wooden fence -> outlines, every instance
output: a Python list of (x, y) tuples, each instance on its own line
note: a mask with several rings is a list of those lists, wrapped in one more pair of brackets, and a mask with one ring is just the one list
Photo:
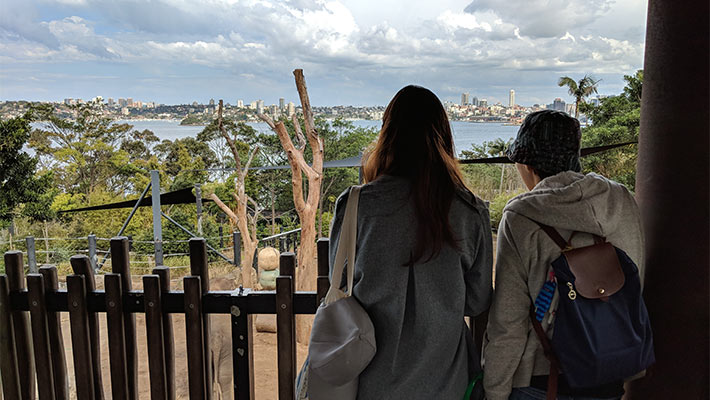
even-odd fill
[[(296, 261), (294, 253), (281, 253), (279, 274), (275, 291), (262, 292), (240, 289), (233, 291), (210, 291), (206, 242), (200, 238), (190, 239), (190, 275), (184, 277), (184, 291), (170, 291), (170, 270), (164, 267), (155, 268), (152, 275), (142, 276), (144, 291), (133, 291), (129, 263), (129, 242), (124, 236), (111, 239), (112, 273), (104, 275), (104, 291), (96, 290), (94, 271), (87, 255), (72, 256), (71, 263), (74, 274), (66, 277), (67, 290), (59, 290), (57, 272), (55, 266), (42, 266), (38, 273), (25, 276), (21, 251), (6, 252), (4, 258), (7, 275), (0, 275), (0, 368), (4, 400), (20, 399), (59, 400), (68, 399), (67, 370), (59, 312), (69, 312), (76, 395), (78, 400), (107, 398), (136, 400), (138, 391), (136, 330), (135, 313), (145, 313), (151, 399), (175, 399), (175, 350), (171, 314), (185, 314), (185, 320), (189, 394), (190, 399), (212, 399), (210, 359), (210, 314), (230, 314), (231, 318), (234, 398), (239, 400), (254, 399), (254, 375), (252, 343), (252, 319), (255, 314), (276, 314), (278, 357), (278, 400), (293, 399), (296, 365), (295, 314), (314, 314), (328, 287), (328, 239), (318, 241), (318, 273), (317, 292), (294, 292)], [(101, 366), (100, 341), (108, 339), (111, 395), (103, 393)], [(106, 313), (108, 338), (100, 338), (97, 313)]]

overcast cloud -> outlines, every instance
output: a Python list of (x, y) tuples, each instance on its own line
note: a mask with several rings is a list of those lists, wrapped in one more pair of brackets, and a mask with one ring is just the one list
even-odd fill
[(173, 104), (222, 98), (231, 103), (263, 99), (268, 104), (277, 103), (279, 96), (295, 102), (297, 97), (291, 72), (294, 68), (304, 68), (313, 104), (384, 105), (401, 86), (414, 82), (429, 87), (443, 99), (458, 101), (461, 91), (492, 101), (507, 102), (508, 89), (515, 89), (518, 104), (549, 103), (555, 97), (567, 97), (566, 92), (555, 85), (559, 75), (580, 77), (589, 72), (602, 79), (600, 93), (619, 93), (623, 85), (622, 76), (642, 67), (646, 8), (645, 0), (467, 0), (463, 1), (309, 0), (147, 0), (3, 0), (0, 6), (0, 99), (59, 100), (64, 98), (123, 97)]

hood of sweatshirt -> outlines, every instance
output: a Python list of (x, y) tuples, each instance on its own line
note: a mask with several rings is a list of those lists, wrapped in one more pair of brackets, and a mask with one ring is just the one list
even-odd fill
[(524, 193), (510, 200), (503, 211), (511, 211), (533, 220), (556, 228), (591, 233), (604, 237), (618, 230), (620, 223), (624, 223), (625, 218), (619, 218), (620, 213), (629, 211), (629, 200), (633, 205), (633, 197), (625, 186), (593, 173), (586, 175), (570, 171), (566, 171), (544, 179), (535, 186), (530, 192)]

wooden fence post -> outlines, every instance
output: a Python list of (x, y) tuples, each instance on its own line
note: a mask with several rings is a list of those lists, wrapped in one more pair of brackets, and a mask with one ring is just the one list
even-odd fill
[[(203, 295), (208, 293), (210, 285), (209, 280), (208, 261), (205, 238), (190, 238), (189, 243), (190, 261), (191, 275), (200, 277), (201, 290)], [(205, 376), (205, 384), (207, 391), (207, 400), (212, 399), (212, 373), (211, 369), (210, 332), (210, 316), (207, 314), (202, 315), (204, 344)]]
[[(52, 368), (54, 375), (55, 394), (57, 399), (66, 400), (69, 398), (68, 378), (64, 348), (63, 334), (61, 328), (61, 321), (59, 312), (47, 311), (47, 323), (52, 361)], [(58, 281), (57, 270), (55, 266), (46, 265), (39, 268), (39, 272), (43, 277), (45, 297), (58, 291)]]
[(72, 350), (74, 361), (75, 378), (77, 398), (79, 400), (96, 400), (95, 389), (94, 369), (92, 363), (92, 353), (86, 296), (85, 277), (81, 275), (72, 275), (67, 277), (67, 295), (69, 309), (72, 344)]
[[(91, 354), (94, 384), (95, 400), (104, 400), (101, 368), (100, 339), (97, 313), (91, 312), (87, 314), (91, 348)], [(75, 275), (79, 275), (84, 277), (85, 291), (85, 295), (95, 291), (95, 279), (94, 270), (91, 265), (89, 258), (84, 255), (75, 255), (70, 258), (70, 263)]]
[[(138, 387), (137, 370), (138, 372), (137, 359), (136, 324), (135, 314), (128, 312), (124, 312), (123, 317), (123, 323), (125, 336), (126, 354), (127, 382), (129, 391), (128, 396), (128, 400), (137, 400)], [(127, 237), (113, 237), (110, 242), (111, 250), (111, 258), (112, 272), (120, 274), (121, 280), (121, 287), (124, 294), (132, 290), (132, 281), (130, 269), (130, 239)]]
[(17, 353), (9, 296), (8, 276), (0, 275), (0, 372), (2, 375), (2, 386), (3, 394), (5, 399), (21, 399), (21, 393), (20, 378), (18, 366)]
[(232, 338), (233, 378), (234, 394), (236, 400), (254, 400), (254, 373), (253, 350), (253, 332), (252, 328), (253, 316), (247, 313), (247, 295), (241, 291), (232, 295), (233, 302), (231, 308)]
[(30, 309), (35, 365), (40, 366), (36, 369), (37, 377), (37, 383), (40, 400), (56, 400), (53, 368), (48, 327), (47, 323), (48, 319), (44, 286), (43, 276), (38, 274), (31, 274), (27, 276), (28, 298)]
[[(34, 400), (35, 396), (35, 372), (34, 357), (30, 340), (30, 323), (26, 311), (11, 311), (15, 336), (16, 351), (19, 371), (20, 385), (23, 400)], [(9, 291), (14, 292), (20, 291), (26, 289), (22, 252), (18, 251), (11, 251), (5, 253), (4, 257), (5, 267), (8, 279)]]
[(112, 273), (104, 275), (104, 283), (106, 298), (106, 313), (108, 337), (112, 395), (114, 399), (127, 399), (129, 393), (124, 320), (123, 307), (123, 297), (121, 285), (121, 275)]
[(189, 394), (191, 400), (201, 400), (207, 398), (207, 389), (205, 379), (206, 376), (205, 371), (207, 367), (205, 360), (204, 345), (206, 339), (203, 334), (202, 320), (202, 296), (200, 276), (186, 276), (183, 278), (184, 294), (184, 304), (186, 331), (186, 339), (188, 370)]
[(92, 269), (95, 271), (98, 269), (98, 261), (96, 256), (97, 244), (96, 235), (91, 234), (87, 236), (88, 242), (88, 255)]
[(167, 400), (167, 389), (164, 346), (163, 337), (163, 321), (161, 295), (160, 280), (159, 276), (155, 275), (145, 275), (143, 278), (146, 330), (151, 393), (151, 400)]
[(28, 260), (29, 272), (32, 273), (37, 273), (36, 251), (35, 246), (35, 238), (31, 236), (27, 236), (25, 240), (26, 240), (26, 244)]
[[(176, 393), (175, 384), (175, 364), (174, 341), (174, 337), (172, 320), (172, 316), (168, 313), (162, 313), (163, 323), (163, 335), (167, 388), (168, 400), (175, 400)], [(159, 276), (160, 281), (161, 295), (163, 296), (167, 294), (171, 291), (170, 268), (162, 266), (153, 269), (152, 274)]]
[(329, 238), (320, 238), (317, 242), (317, 295), (317, 302), (316, 307), (318, 307), (325, 296), (330, 286), (329, 275)]
[(279, 400), (292, 400), (294, 396), (294, 386), (296, 374), (296, 357), (295, 316), (293, 306), (294, 278), (293, 279), (296, 257), (294, 253), (283, 253), (280, 257), (280, 275), (276, 280), (276, 303), (278, 360), (277, 358), (278, 372), (278, 392)]

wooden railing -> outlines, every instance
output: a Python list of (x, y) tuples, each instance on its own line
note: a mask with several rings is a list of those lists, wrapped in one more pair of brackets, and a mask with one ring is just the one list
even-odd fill
[[(4, 399), (35, 399), (36, 390), (40, 400), (68, 400), (67, 370), (59, 312), (69, 312), (76, 395), (78, 400), (111, 398), (134, 400), (138, 398), (136, 313), (145, 313), (151, 399), (175, 399), (175, 349), (171, 314), (185, 314), (189, 399), (212, 399), (210, 357), (210, 314), (226, 314), (231, 316), (234, 399), (254, 399), (254, 379), (252, 321), (254, 314), (276, 314), (278, 357), (278, 396), (280, 400), (293, 399), (296, 365), (295, 314), (314, 314), (328, 287), (328, 239), (318, 241), (318, 292), (294, 292), (295, 257), (294, 253), (282, 253), (275, 292), (258, 292), (240, 288), (234, 291), (211, 291), (205, 241), (199, 238), (190, 240), (190, 275), (183, 278), (183, 291), (170, 291), (170, 269), (163, 267), (154, 268), (153, 274), (142, 276), (144, 291), (133, 291), (129, 264), (129, 244), (126, 237), (111, 239), (112, 273), (104, 275), (104, 291), (96, 289), (94, 271), (86, 255), (72, 256), (71, 263), (74, 274), (66, 277), (67, 290), (59, 290), (57, 272), (55, 266), (42, 266), (38, 273), (25, 276), (21, 251), (7, 252), (4, 256), (7, 275), (0, 275), (0, 369)], [(110, 367), (111, 396), (105, 396), (102, 378), (98, 313), (106, 313)]]

